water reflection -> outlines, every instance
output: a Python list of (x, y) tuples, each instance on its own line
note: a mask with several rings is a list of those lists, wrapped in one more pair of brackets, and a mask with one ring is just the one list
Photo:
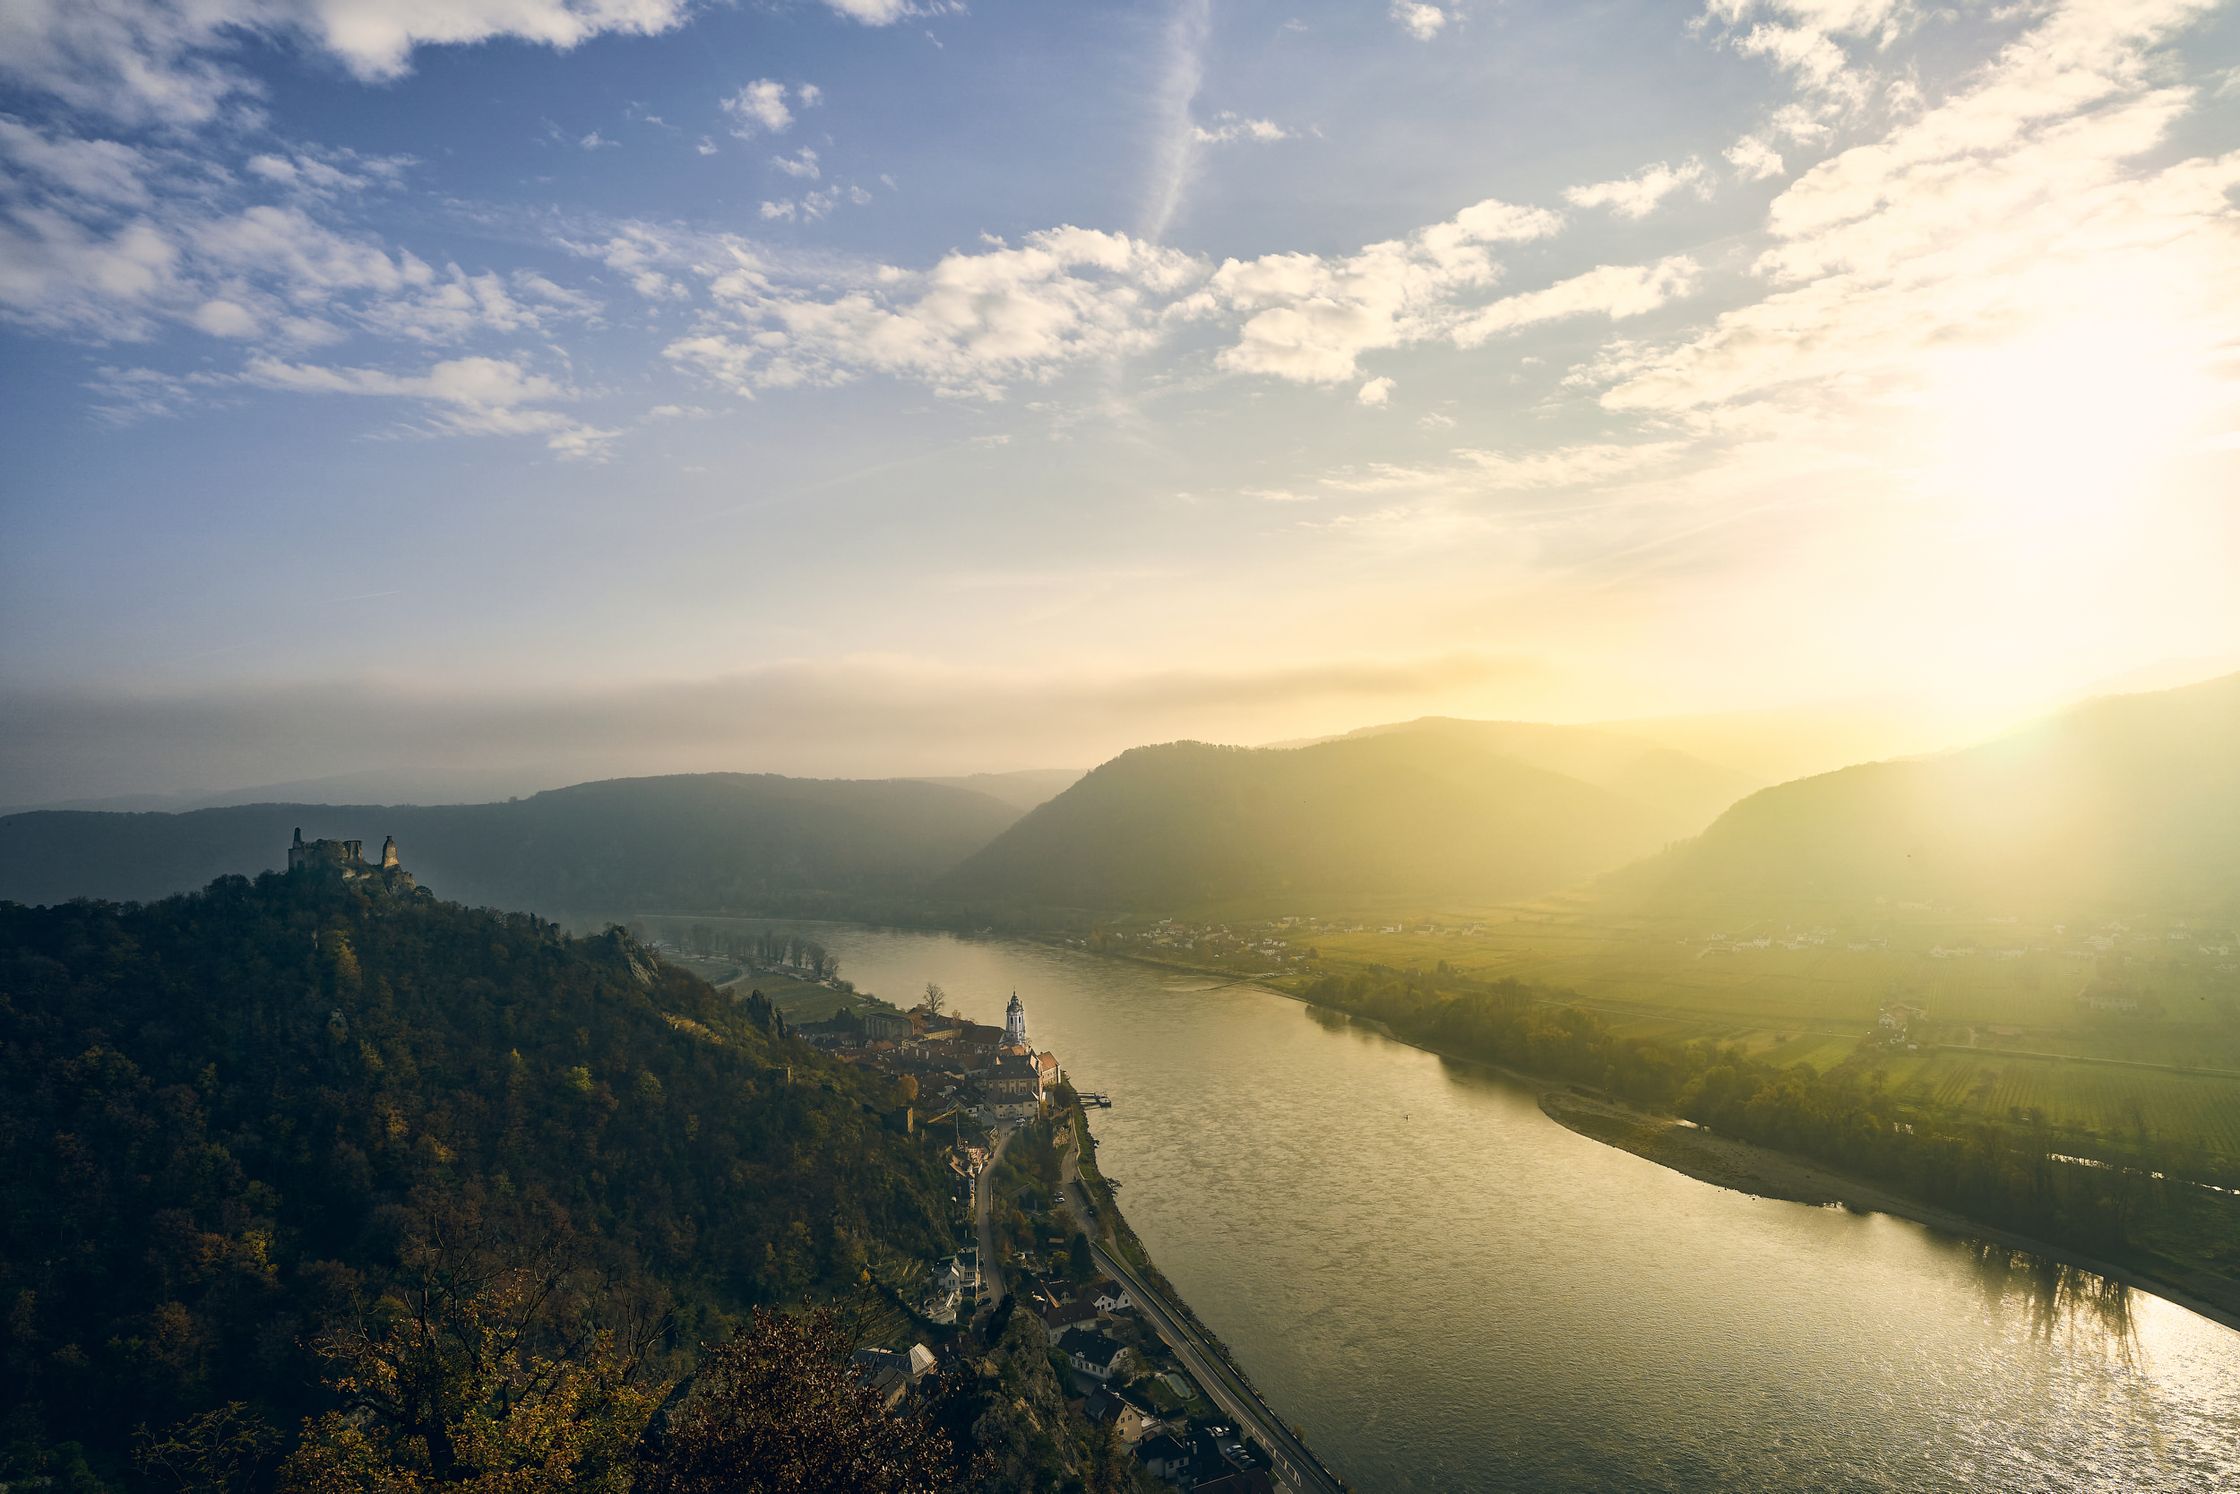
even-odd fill
[(2102, 1349), (2127, 1367), (2136, 1367), (2141, 1350), (2133, 1313), (2133, 1289), (2124, 1283), (2086, 1269), (1989, 1241), (1967, 1240), (1959, 1245), (1974, 1265), (1977, 1278), (1988, 1304), (2002, 1309), (2018, 1304), (2025, 1312), (2034, 1337), (2050, 1340), (2056, 1333), (2083, 1334), (2083, 1342)]

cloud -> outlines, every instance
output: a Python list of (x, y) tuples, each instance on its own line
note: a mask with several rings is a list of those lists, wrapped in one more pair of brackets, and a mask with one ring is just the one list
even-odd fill
[(580, 137), (577, 143), (580, 148), (586, 151), (621, 148), (621, 143), (603, 136), (598, 130), (594, 130)]
[(241, 39), (259, 37), (297, 44), (324, 53), (362, 81), (382, 81), (405, 74), (415, 48), (513, 39), (567, 50), (601, 33), (656, 34), (683, 23), (687, 0), (447, 0), (441, 5), (399, 5), (390, 0), (198, 0), (190, 5), (163, 0), (69, 0), (65, 3), (20, 3), (0, 7), (0, 77), (25, 89), (50, 95), (75, 108), (132, 121), (194, 125), (210, 121), (231, 96), (256, 93), (256, 84), (232, 62)]
[(1552, 212), (1489, 199), (1405, 238), (1370, 245), (1354, 254), (1336, 258), (1296, 253), (1225, 262), (1213, 275), (1201, 305), (1245, 316), (1237, 342), (1218, 355), (1220, 366), (1233, 371), (1269, 374), (1301, 382), (1338, 383), (1355, 377), (1360, 354), (1440, 336), (1453, 321), (1456, 294), (1492, 285), (1500, 274), (1491, 247), (1545, 238), (1559, 230), (1562, 219)]
[(1567, 188), (1563, 194), (1567, 202), (1581, 208), (1605, 207), (1624, 219), (1640, 219), (1649, 215), (1669, 196), (1684, 187), (1694, 188), (1700, 196), (1710, 196), (1710, 180), (1701, 160), (1692, 157), (1675, 166), (1665, 162), (1658, 162), (1628, 177)]
[(1785, 171), (1784, 158), (1759, 136), (1747, 135), (1742, 137), (1724, 153), (1726, 159), (1744, 179), (1754, 181), (1763, 180), (1780, 175)]
[(750, 266), (711, 282), (726, 313), (704, 330), (669, 344), (669, 360), (742, 394), (760, 389), (842, 383), (873, 373), (916, 379), (951, 394), (996, 398), (1007, 382), (1045, 380), (1067, 365), (1146, 347), (1156, 338), (1155, 306), (1205, 272), (1192, 257), (1122, 234), (1063, 227), (1032, 233), (1016, 247), (1000, 244), (977, 253), (953, 253), (921, 274), (884, 266), (869, 285), (827, 297), (782, 292)]
[(1378, 408), (1388, 405), (1396, 381), (1388, 376), (1380, 376), (1364, 383), (1355, 394), (1357, 402), (1366, 407)]
[(110, 140), (51, 136), (12, 117), (0, 116), (0, 156), (69, 194), (106, 203), (139, 206), (151, 200), (145, 179), (152, 162), (141, 150)]
[(2240, 410), (2240, 215), (2240, 151), (2187, 155), (2181, 124), (2200, 104), (2161, 51), (2207, 8), (2184, 0), (2077, 0), (2029, 13), (2029, 27), (1935, 102), (1798, 176), (1770, 205), (1753, 296), (1666, 345), (1614, 344), (1570, 376), (1611, 414), (1707, 437), (1716, 455), (1666, 488), (1713, 513), (1805, 493), (1843, 510), (1903, 574), (1906, 596), (1933, 594), (1940, 582), (1918, 580), (1923, 556), (1951, 557), (1953, 595), (1939, 622), (1983, 617), (1992, 604), (2042, 634), (2068, 614), (2045, 599), (2079, 594), (2118, 569), (2108, 559), (2135, 546), (2145, 575), (2204, 540), (2190, 515), (2204, 479), (2186, 465)]
[[(750, 139), (759, 133), (779, 134), (789, 129), (797, 117), (787, 103), (789, 88), (779, 81), (765, 78), (750, 82), (733, 95), (721, 101), (721, 108), (735, 120), (733, 134)], [(821, 102), (821, 92), (813, 85), (803, 85), (790, 91), (795, 101), (806, 108)]]
[(1222, 111), (1215, 116), (1212, 126), (1192, 125), (1193, 138), (1201, 144), (1223, 144), (1236, 142), (1273, 143), (1295, 138), (1295, 133), (1270, 120), (1263, 118), (1248, 118), (1231, 111)]
[(920, 12), (919, 7), (908, 0), (823, 0), (829, 9), (849, 19), (868, 26), (887, 26)]
[(770, 158), (770, 164), (785, 174), (798, 178), (817, 180), (822, 174), (818, 161), (818, 154), (814, 149), (804, 146), (791, 156), (774, 156)]
[(1600, 266), (1543, 289), (1505, 298), (1467, 316), (1452, 331), (1457, 346), (1474, 348), (1494, 336), (1543, 322), (1579, 316), (1600, 316), (1616, 321), (1642, 315), (1694, 290), (1700, 279), (1700, 266), (1689, 256), (1672, 256), (1644, 266)]
[(463, 435), (543, 436), (553, 452), (570, 459), (601, 456), (618, 432), (589, 426), (548, 406), (577, 397), (568, 388), (514, 360), (471, 356), (441, 361), (416, 374), (400, 374), (378, 369), (300, 364), (261, 355), (251, 359), (241, 376), (244, 382), (270, 389), (312, 394), (334, 394), (411, 400), (429, 407), (429, 431)]
[(1389, 15), (1405, 32), (1418, 41), (1429, 41), (1435, 38), (1451, 19), (1450, 13), (1442, 7), (1417, 0), (1391, 0)]

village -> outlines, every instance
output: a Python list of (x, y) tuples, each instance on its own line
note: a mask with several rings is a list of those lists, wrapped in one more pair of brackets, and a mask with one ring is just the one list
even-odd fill
[[(930, 984), (919, 1006), (905, 1011), (864, 998), (789, 1031), (822, 1052), (892, 1077), (902, 1102), (890, 1123), (942, 1145), (977, 1239), (948, 1257), (881, 1283), (894, 1305), (883, 1340), (856, 1350), (857, 1370), (896, 1414), (931, 1401), (942, 1381), (1023, 1313), (1033, 1320), (1070, 1407), (1097, 1436), (1109, 1436), (1146, 1479), (1192, 1494), (1264, 1494), (1299, 1482), (1205, 1390), (1168, 1338), (1194, 1336), (1170, 1302), (1156, 1320), (1134, 1289), (1101, 1270), (1083, 1224), (1096, 1219), (1081, 1173), (1096, 1172), (1084, 1108), (1105, 1098), (1077, 1094), (1054, 1054), (1029, 1042), (1024, 1004), (1013, 992), (1002, 1028), (971, 1021), (949, 1010), (946, 992)], [(1229, 1403), (1250, 1392), (1227, 1365)], [(1219, 1351), (1200, 1341), (1189, 1346), (1200, 1362)], [(1098, 1177), (1109, 1215), (1111, 1184)]]

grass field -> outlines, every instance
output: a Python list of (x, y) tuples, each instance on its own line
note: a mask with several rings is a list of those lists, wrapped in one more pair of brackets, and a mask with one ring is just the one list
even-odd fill
[(1886, 1074), (1892, 1091), (1901, 1097), (1942, 1103), (2003, 1120), (2034, 1109), (2056, 1128), (2075, 1128), (2148, 1147), (2171, 1142), (2196, 1144), (2228, 1158), (2240, 1158), (2240, 1076), (2149, 1069), (2118, 1064), (1989, 1052), (1942, 1050), (1877, 1058), (1873, 1066)]
[[(1882, 1071), (1895, 1094), (1959, 1106), (2003, 1123), (2035, 1111), (2052, 1125), (2156, 1152), (2192, 1146), (2240, 1160), (2240, 942), (2231, 933), (2149, 922), (2078, 924), (1967, 921), (1919, 909), (1877, 909), (1843, 918), (1828, 910), (1791, 910), (1786, 918), (1749, 921), (1619, 919), (1579, 898), (1493, 908), (1374, 909), (1344, 915), (1304, 908), (1283, 911), (1324, 919), (1323, 926), (1294, 936), (1314, 946), (1321, 971), (1371, 965), (1516, 981), (1570, 994), (1626, 1037), (1733, 1042), (1758, 1057), (1826, 1072), (1848, 1063)], [(1894, 1002), (1920, 1009), (1917, 1053), (1871, 1047), (1879, 1009)], [(1312, 970), (1277, 982), (1303, 987)]]

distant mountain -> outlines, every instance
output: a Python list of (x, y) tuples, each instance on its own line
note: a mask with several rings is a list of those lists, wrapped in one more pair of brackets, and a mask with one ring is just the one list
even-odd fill
[(310, 837), (398, 839), (406, 867), (447, 898), (558, 915), (647, 910), (797, 909), (807, 894), (858, 897), (914, 887), (948, 870), (1016, 820), (1019, 811), (982, 793), (912, 780), (808, 780), (765, 775), (708, 774), (593, 782), (504, 803), (440, 806), (251, 805), (176, 813), (33, 812), (0, 818), (0, 899), (42, 904), (80, 896), (142, 901), (201, 886), (223, 873), (251, 874), (284, 865), (286, 845), (298, 826)]
[(1807, 898), (1842, 903), (1926, 901), (1981, 908), (2056, 908), (2065, 904), (2172, 909), (2240, 905), (2240, 674), (2183, 689), (2095, 700), (1980, 746), (1908, 760), (1861, 765), (1769, 788), (1738, 803), (1699, 837), (1611, 880), (1612, 895), (1663, 907), (1732, 905), (1739, 899)]
[(1028, 815), (963, 864), (944, 886), (961, 896), (1090, 909), (1159, 909), (1233, 897), (1283, 893), (1509, 898), (1543, 892), (1615, 866), (1691, 831), (1722, 803), (1726, 774), (1676, 754), (1600, 733), (1567, 728), (1429, 720), (1294, 748), (1240, 748), (1178, 742), (1128, 751)]
[(1488, 754), (1572, 778), (1636, 801), (1686, 826), (1704, 826), (1744, 795), (1764, 784), (1746, 773), (1614, 728), (1429, 717), (1410, 722), (1364, 728), (1333, 740), (1394, 736)]
[(918, 781), (984, 794), (1012, 806), (1022, 814), (1050, 800), (1082, 778), (1083, 769), (1036, 769), (978, 773), (960, 776), (923, 778)]

